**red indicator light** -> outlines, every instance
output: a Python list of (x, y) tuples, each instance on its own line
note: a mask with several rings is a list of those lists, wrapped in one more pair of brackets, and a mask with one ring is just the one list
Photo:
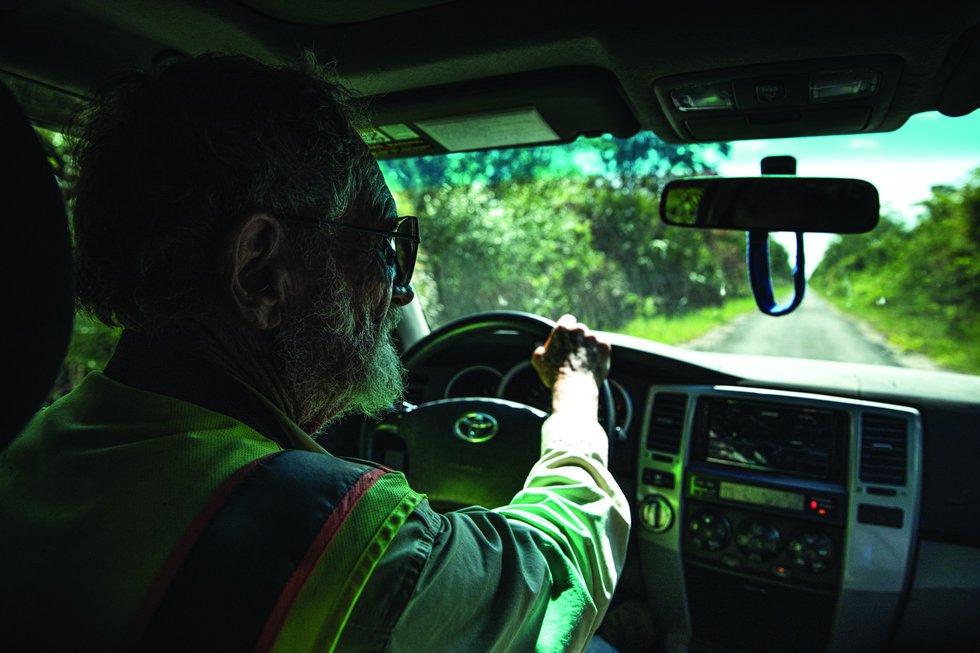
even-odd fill
[(810, 508), (814, 510), (816, 510), (818, 506), (818, 504), (816, 500), (811, 500), (810, 504)]
[(827, 514), (827, 510), (822, 508), (821, 507), (818, 511), (818, 514), (821, 515), (825, 515)]

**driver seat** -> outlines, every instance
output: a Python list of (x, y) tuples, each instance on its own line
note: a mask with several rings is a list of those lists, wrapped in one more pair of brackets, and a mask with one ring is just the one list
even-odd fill
[(0, 415), (0, 452), (16, 437), (47, 397), (60, 371), (72, 331), (73, 319), (73, 289), (72, 258), (67, 216), (62, 194), (36, 134), (11, 91), (0, 82), (0, 180), (4, 202), (2, 210), (6, 222), (5, 245), (1, 265), (9, 296), (7, 317), (3, 323), (0, 355), (6, 364), (6, 377), (14, 381), (3, 391)]

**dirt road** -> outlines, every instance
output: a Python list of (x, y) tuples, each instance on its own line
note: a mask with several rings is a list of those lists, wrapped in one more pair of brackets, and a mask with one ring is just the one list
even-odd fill
[(904, 354), (887, 343), (883, 337), (858, 321), (842, 313), (814, 292), (808, 291), (802, 304), (790, 315), (776, 318), (767, 316), (757, 311), (737, 318), (731, 322), (686, 345), (694, 349), (731, 353), (771, 355), (934, 369), (936, 364), (921, 356)]

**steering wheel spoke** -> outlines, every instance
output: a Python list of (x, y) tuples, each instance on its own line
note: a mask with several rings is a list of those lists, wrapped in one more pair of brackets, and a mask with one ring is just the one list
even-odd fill
[[(522, 487), (529, 471), (541, 454), (540, 431), (548, 413), (523, 403), (494, 397), (463, 397), (426, 402), (388, 421), (370, 439), (397, 442), (399, 458), (413, 488), (428, 495), (431, 504), (437, 509), (451, 509), (471, 505), (480, 505), (491, 508), (507, 504)], [(494, 312), (472, 315), (444, 326), (425, 337), (406, 352), (405, 363), (410, 373), (446, 358), (446, 353), (458, 347), (462, 339), (477, 340), (499, 332), (504, 337), (527, 336), (529, 358), (535, 345), (546, 340), (556, 323), (539, 316), (516, 312)], [(615, 419), (612, 393), (607, 380), (600, 389), (600, 403), (603, 407), (603, 426), (609, 434), (614, 432)], [(383, 461), (368, 441), (368, 455)]]
[(507, 504), (523, 486), (528, 472), (540, 455), (540, 429), (548, 414), (535, 408), (507, 400), (474, 397), (440, 400), (423, 404), (401, 418), (397, 429), (408, 450), (408, 478), (413, 487), (427, 494), (433, 505), (481, 505), (492, 508)]

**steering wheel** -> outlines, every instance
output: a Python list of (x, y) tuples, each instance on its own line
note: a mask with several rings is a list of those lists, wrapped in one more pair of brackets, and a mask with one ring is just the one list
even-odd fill
[[(428, 495), (430, 503), (437, 509), (450, 509), (470, 505), (480, 505), (491, 508), (507, 504), (522, 487), (528, 472), (540, 456), (540, 429), (548, 414), (537, 408), (518, 402), (491, 397), (464, 397), (431, 401), (409, 409), (374, 433), (388, 438), (388, 442), (403, 442), (404, 468), (413, 488)], [(545, 342), (556, 322), (529, 313), (500, 311), (475, 314), (447, 324), (420, 340), (405, 353), (405, 366), (412, 372), (437, 360), (462, 338), (478, 337), (503, 331), (529, 336), (529, 341)], [(603, 426), (608, 434), (613, 433), (615, 421), (612, 394), (607, 380), (600, 389), (600, 412), (605, 414)], [(371, 458), (378, 459), (370, 441), (366, 445)]]

